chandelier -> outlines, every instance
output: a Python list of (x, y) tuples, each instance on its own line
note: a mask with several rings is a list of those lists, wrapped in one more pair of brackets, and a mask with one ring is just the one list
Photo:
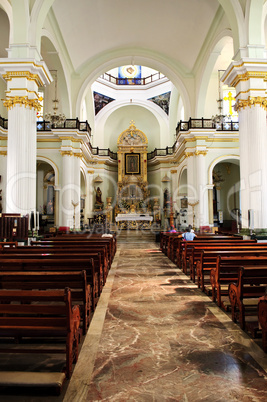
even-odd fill
[(50, 70), (51, 73), (53, 73), (55, 85), (55, 97), (52, 101), (54, 105), (53, 108), (53, 112), (47, 113), (45, 115), (45, 120), (50, 122), (52, 126), (52, 127), (57, 128), (58, 126), (62, 126), (66, 119), (65, 115), (63, 113), (57, 114), (59, 101), (57, 95), (57, 70)]
[(230, 116), (226, 115), (223, 114), (223, 99), (221, 93), (221, 73), (224, 73), (225, 70), (218, 70), (218, 89), (219, 99), (217, 100), (218, 108), (218, 114), (212, 116), (211, 119), (213, 123), (215, 126), (220, 125), (229, 121), (231, 118)]

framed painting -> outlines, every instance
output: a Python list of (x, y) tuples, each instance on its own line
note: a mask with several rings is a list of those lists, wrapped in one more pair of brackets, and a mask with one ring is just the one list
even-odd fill
[(125, 156), (125, 174), (140, 174), (140, 154), (132, 153), (126, 153)]

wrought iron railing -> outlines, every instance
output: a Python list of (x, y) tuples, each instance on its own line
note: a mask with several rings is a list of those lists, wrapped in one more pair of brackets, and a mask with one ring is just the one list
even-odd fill
[(239, 122), (230, 121), (228, 122), (219, 123), (215, 123), (210, 119), (203, 119), (205, 118), (197, 119), (193, 119), (191, 118), (187, 121), (182, 121), (181, 119), (176, 128), (176, 136), (178, 136), (180, 132), (198, 128), (199, 129), (216, 129), (216, 131), (238, 131), (239, 129)]
[(102, 149), (98, 147), (92, 147), (90, 143), (89, 142), (89, 146), (93, 155), (103, 156), (107, 156), (114, 160), (117, 160), (117, 154), (116, 152), (112, 152), (109, 148), (107, 149)]
[(8, 119), (2, 118), (0, 115), (0, 127), (5, 128), (3, 129), (8, 129)]
[(157, 156), (165, 156), (173, 154), (174, 150), (175, 144), (171, 147), (162, 148), (155, 148), (154, 151), (151, 152), (147, 154), (147, 159), (150, 160)]
[[(146, 85), (159, 80), (160, 80), (167, 77), (158, 71), (157, 73), (149, 75), (149, 76), (142, 78), (135, 78), (129, 79), (127, 80), (131, 81), (131, 84), (140, 85)], [(125, 79), (116, 77), (108, 73), (105, 73), (98, 77), (109, 82), (115, 85), (121, 85), (121, 80), (125, 81)]]
[(88, 122), (89, 121), (81, 122), (80, 122), (78, 118), (74, 119), (67, 119), (62, 123), (56, 126), (52, 125), (49, 121), (38, 121), (37, 124), (37, 131), (52, 131), (52, 129), (76, 129), (80, 131), (87, 132), (91, 135), (91, 128)]

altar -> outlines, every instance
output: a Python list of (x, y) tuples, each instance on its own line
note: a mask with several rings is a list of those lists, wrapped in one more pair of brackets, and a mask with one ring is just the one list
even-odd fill
[(152, 216), (148, 214), (129, 213), (127, 214), (118, 214), (115, 219), (116, 223), (117, 223), (119, 228), (124, 229), (150, 229), (153, 221), (153, 216)]

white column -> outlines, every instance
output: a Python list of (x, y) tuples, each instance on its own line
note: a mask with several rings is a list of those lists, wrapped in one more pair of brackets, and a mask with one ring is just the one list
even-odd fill
[(73, 201), (76, 206), (77, 202), (78, 204), (75, 208), (75, 228), (78, 229), (80, 228), (80, 204), (81, 186), (80, 184), (81, 180), (80, 176), (81, 174), (80, 170), (81, 158), (80, 160), (81, 155), (79, 151), (78, 153), (74, 153), (74, 175), (73, 179), (74, 183), (73, 194)]
[(94, 170), (88, 170), (86, 179), (87, 189), (85, 204), (85, 213), (84, 211), (85, 219), (85, 223), (88, 224), (88, 218), (89, 218), (93, 217), (94, 201), (93, 202), (94, 191), (93, 180), (94, 174)]
[(6, 98), (3, 103), (8, 109), (8, 130), (7, 153), (7, 175), (6, 198), (6, 212), (11, 213), (30, 214), (31, 211), (36, 211), (36, 112), (40, 107), (38, 97), (38, 87), (48, 84), (53, 80), (44, 62), (28, 59), (18, 61), (18, 59), (0, 59), (0, 73), (7, 82)]
[(60, 201), (61, 217), (61, 222), (60, 226), (66, 226), (73, 229), (73, 207), (72, 203), (73, 199), (74, 177), (73, 173), (74, 171), (73, 167), (74, 163), (74, 159), (73, 152), (69, 150), (61, 151), (62, 157), (62, 185)]
[(196, 164), (197, 186), (197, 193), (198, 191), (197, 199), (199, 203), (196, 207), (195, 212), (196, 210), (196, 226), (198, 227), (205, 226), (209, 226), (209, 218), (208, 195), (208, 190), (207, 186), (208, 182), (208, 178), (206, 166), (206, 157), (207, 151), (196, 151)]
[(242, 228), (248, 228), (248, 209), (254, 210), (254, 225), (255, 229), (267, 229), (267, 164), (266, 160), (267, 138), (266, 111), (267, 107), (266, 88), (266, 83), (267, 63), (266, 59), (244, 59), (237, 62), (232, 62), (226, 71), (223, 77), (223, 81), (230, 86), (235, 86), (237, 94), (236, 106), (239, 113), (240, 167)]
[[(196, 181), (195, 168), (195, 156), (193, 152), (188, 152), (186, 153), (187, 159), (187, 193), (188, 203), (194, 203), (199, 200), (198, 199), (197, 185)], [(188, 224), (191, 224), (193, 227), (193, 209), (189, 204), (187, 209), (188, 217)], [(196, 210), (195, 208), (194, 214), (196, 215)]]
[(60, 187), (56, 186), (54, 188), (55, 193), (55, 197), (54, 214), (54, 223), (56, 227), (59, 227), (60, 225), (60, 217)]

